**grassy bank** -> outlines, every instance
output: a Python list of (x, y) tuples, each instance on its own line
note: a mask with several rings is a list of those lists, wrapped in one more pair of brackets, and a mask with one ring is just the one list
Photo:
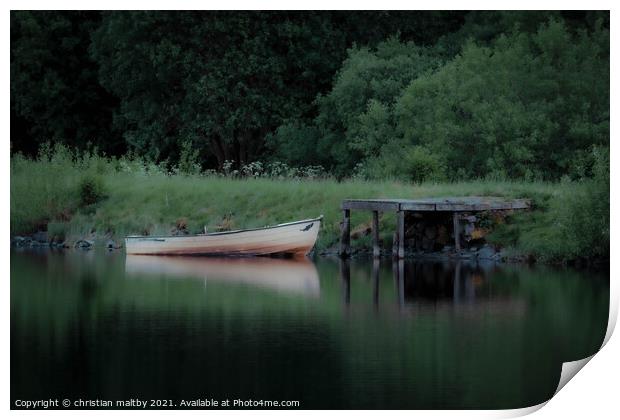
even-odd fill
[[(601, 202), (606, 194), (594, 194), (593, 181), (549, 183), (537, 182), (475, 181), (445, 184), (439, 183), (409, 184), (397, 182), (338, 181), (330, 179), (315, 179), (233, 178), (214, 175), (194, 175), (170, 174), (158, 166), (131, 158), (109, 159), (90, 154), (75, 156), (65, 150), (44, 154), (36, 161), (14, 156), (11, 161), (11, 234), (23, 234), (46, 228), (49, 235), (69, 240), (96, 235), (120, 238), (127, 234), (168, 234), (176, 225), (185, 225), (190, 232), (199, 232), (206, 225), (209, 231), (259, 226), (324, 215), (324, 222), (317, 246), (320, 251), (337, 243), (340, 218), (339, 204), (343, 198), (418, 197), (480, 195), (532, 198), (534, 206), (532, 211), (513, 215), (493, 232), (489, 239), (520, 254), (532, 255), (540, 259), (556, 261), (604, 255), (609, 251), (609, 197), (607, 188), (607, 204)], [(382, 216), (384, 240), (390, 243), (395, 219), (390, 213)], [(353, 212), (352, 228), (370, 222), (370, 212)]]

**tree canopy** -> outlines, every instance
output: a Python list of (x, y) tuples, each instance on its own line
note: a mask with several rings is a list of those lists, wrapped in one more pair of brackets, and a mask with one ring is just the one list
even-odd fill
[[(556, 179), (564, 175), (580, 177), (594, 145), (607, 146), (609, 141), (609, 31), (601, 19), (590, 29), (570, 30), (565, 20), (554, 16), (530, 30), (522, 30), (518, 21), (508, 30), (489, 41), (478, 41), (468, 36), (459, 52), (453, 57), (445, 56), (442, 39), (433, 47), (422, 47), (392, 39), (371, 48), (351, 48), (337, 75), (330, 93), (318, 96), (319, 114), (311, 123), (288, 122), (276, 131), (272, 141), (274, 153), (299, 163), (320, 158), (337, 174), (355, 173), (372, 178), (394, 177), (417, 181), (426, 179), (495, 177), (505, 179)], [(315, 151), (307, 148), (315, 144)]]
[(591, 148), (609, 145), (609, 12), (245, 12), (184, 11), (42, 12), (12, 11), (11, 20), (11, 150), (33, 155), (44, 141), (58, 142), (78, 148), (96, 147), (109, 154), (134, 153), (153, 160), (178, 163), (189, 150), (203, 168), (221, 168), (227, 161), (239, 165), (254, 161), (280, 160), (291, 165), (321, 165), (337, 176), (398, 177), (410, 180), (487, 177), (556, 179), (564, 175), (581, 176), (591, 170)]
[(90, 144), (112, 152), (122, 152), (124, 148), (119, 145), (119, 138), (112, 133), (112, 111), (118, 104), (118, 99), (102, 87), (97, 78), (97, 63), (89, 57), (90, 34), (100, 25), (100, 16), (89, 12), (11, 11), (11, 143), (12, 149), (35, 154), (41, 143), (49, 141), (62, 143), (76, 147), (83, 147)]

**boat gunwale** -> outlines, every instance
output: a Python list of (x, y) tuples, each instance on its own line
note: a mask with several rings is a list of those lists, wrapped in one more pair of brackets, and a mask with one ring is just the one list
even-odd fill
[(242, 229), (231, 231), (216, 232), (203, 234), (175, 235), (130, 235), (125, 237), (125, 239), (154, 238), (177, 238), (200, 237), (217, 236), (247, 232), (261, 230), (272, 229), (276, 228), (289, 226), (311, 222), (320, 221), (325, 217), (321, 215), (316, 218), (284, 223), (276, 225), (268, 226), (257, 228)]

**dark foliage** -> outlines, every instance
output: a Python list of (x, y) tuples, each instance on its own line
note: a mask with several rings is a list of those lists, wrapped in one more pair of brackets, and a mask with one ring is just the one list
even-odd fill
[(100, 176), (88, 174), (81, 179), (78, 186), (78, 192), (80, 200), (80, 204), (83, 206), (88, 206), (97, 203), (106, 197), (106, 190), (101, 177)]
[(116, 154), (123, 153), (126, 149), (120, 137), (112, 131), (112, 112), (119, 104), (119, 100), (100, 85), (97, 74), (99, 65), (88, 55), (91, 34), (101, 23), (101, 16), (98, 12), (38, 11), (12, 11), (10, 16), (11, 22), (11, 148), (15, 151), (22, 151), (32, 155), (36, 153), (40, 144), (50, 141), (61, 142), (71, 146), (82, 148), (91, 145)]
[(228, 160), (239, 166), (257, 160), (278, 159), (292, 165), (322, 165), (337, 176), (400, 177), (415, 181), (450, 177), (557, 178), (567, 174), (575, 179), (592, 171), (591, 147), (609, 145), (609, 12), (456, 12), (334, 11), (212, 12), (208, 11), (130, 12), (12, 11), (11, 20), (11, 149), (34, 156), (41, 143), (52, 141), (83, 150), (94, 147), (110, 155), (132, 153), (191, 172), (205, 168), (222, 168)]

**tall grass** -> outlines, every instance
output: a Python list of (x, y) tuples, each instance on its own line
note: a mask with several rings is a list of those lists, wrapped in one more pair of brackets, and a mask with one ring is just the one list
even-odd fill
[[(164, 234), (182, 222), (190, 232), (202, 232), (206, 225), (208, 231), (247, 227), (255, 227), (324, 215), (324, 222), (317, 246), (322, 250), (337, 242), (341, 217), (339, 206), (344, 198), (411, 198), (449, 196), (482, 195), (532, 198), (534, 210), (515, 215), (491, 236), (492, 240), (523, 252), (550, 259), (572, 258), (586, 249), (586, 244), (572, 242), (566, 239), (585, 226), (574, 226), (575, 220), (561, 218), (564, 209), (589, 201), (590, 184), (566, 181), (557, 183), (502, 181), (473, 181), (454, 183), (433, 183), (409, 184), (393, 181), (374, 182), (359, 180), (338, 181), (329, 178), (311, 179), (281, 179), (266, 177), (244, 178), (207, 174), (184, 175), (134, 157), (110, 158), (91, 153), (75, 154), (61, 146), (51, 150), (44, 150), (35, 161), (18, 155), (11, 158), (11, 234), (27, 233), (46, 225), (50, 234), (67, 238), (94, 234), (121, 237), (128, 234)], [(105, 192), (104, 198), (87, 206), (80, 194), (85, 179), (95, 178)], [(389, 243), (395, 222), (395, 216), (386, 212), (381, 218), (383, 239)], [(352, 212), (353, 227), (370, 222), (370, 212)], [(590, 242), (607, 241), (607, 251), (610, 237), (596, 234), (598, 227), (590, 237)], [(587, 217), (581, 217), (578, 222), (583, 224)]]

